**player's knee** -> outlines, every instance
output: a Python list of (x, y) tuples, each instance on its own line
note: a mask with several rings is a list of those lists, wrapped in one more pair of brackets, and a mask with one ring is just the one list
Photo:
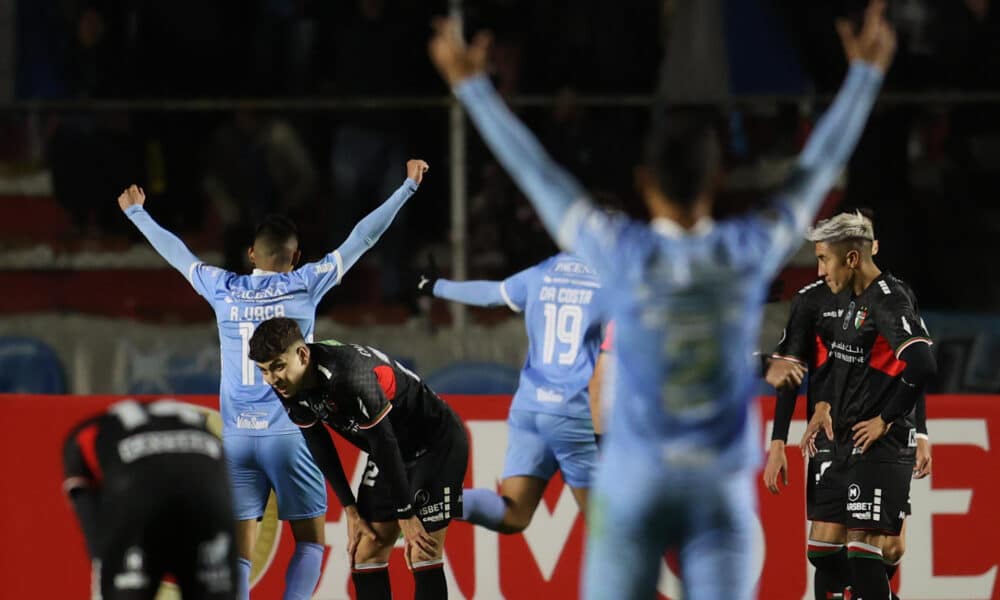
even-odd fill
[(526, 514), (516, 511), (508, 511), (498, 531), (503, 534), (515, 534), (523, 532), (529, 526), (532, 519), (532, 514)]

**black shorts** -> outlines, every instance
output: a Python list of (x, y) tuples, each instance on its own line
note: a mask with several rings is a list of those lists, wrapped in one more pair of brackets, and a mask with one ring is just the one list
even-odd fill
[(185, 600), (192, 598), (203, 600), (235, 600), (237, 596), (237, 558), (232, 501), (224, 463), (206, 457), (182, 455), (166, 455), (144, 459), (129, 474), (106, 486), (101, 508), (100, 585), (104, 600), (153, 600), (164, 575), (169, 574), (175, 578)]
[(873, 531), (896, 536), (900, 534), (905, 517), (910, 513), (910, 487), (912, 475), (912, 466), (906, 463), (873, 461), (859, 455), (850, 458), (847, 470), (846, 525), (849, 530), (860, 530)]
[(808, 460), (806, 491), (806, 500), (807, 518), (811, 521), (815, 521), (844, 524), (846, 520), (845, 503), (847, 492), (847, 456), (845, 452), (839, 452), (834, 442), (817, 442), (817, 454)]
[[(421, 520), (426, 531), (433, 532), (447, 527), (451, 519), (462, 515), (462, 492), (468, 462), (469, 444), (464, 427), (455, 416), (453, 422), (439, 442), (415, 459), (404, 463), (415, 515)], [(361, 485), (357, 498), (359, 514), (364, 519), (371, 522), (381, 522), (396, 521), (397, 513), (389, 480), (381, 475), (381, 469), (372, 469), (374, 462), (370, 459), (365, 473), (376, 472), (373, 485)]]

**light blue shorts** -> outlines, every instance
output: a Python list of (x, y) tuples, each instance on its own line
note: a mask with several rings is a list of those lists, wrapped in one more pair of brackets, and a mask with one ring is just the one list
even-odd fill
[(233, 493), (235, 517), (239, 521), (260, 518), (264, 513), (270, 490), (274, 489), (277, 499), (279, 519), (284, 520), (299, 520), (312, 518), (325, 513), (327, 508), (326, 485), (322, 474), (313, 459), (303, 436), (298, 431), (287, 434), (266, 436), (231, 435), (223, 437), (226, 459)]
[(597, 449), (592, 421), (588, 419), (563, 416), (531, 411), (511, 410), (508, 418), (509, 436), (504, 469), (502, 477), (529, 476), (548, 480), (560, 469), (567, 484), (575, 488), (589, 488), (597, 460)]

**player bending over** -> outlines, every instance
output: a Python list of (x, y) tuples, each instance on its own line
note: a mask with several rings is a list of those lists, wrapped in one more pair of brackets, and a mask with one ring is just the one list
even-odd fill
[(128, 399), (112, 405), (106, 412), (84, 420), (69, 432), (63, 451), (65, 477), (64, 488), (78, 516), (94, 566), (94, 588), (104, 600), (154, 600), (162, 578), (169, 573), (175, 577), (185, 600), (234, 600), (237, 596), (237, 559), (233, 527), (232, 500), (226, 478), (222, 442), (205, 428), (205, 417), (193, 407), (165, 399), (145, 405)]
[[(348, 516), (348, 551), (352, 558), (352, 576), (358, 600), (389, 600), (391, 596), (387, 562), (401, 530), (406, 542), (406, 560), (415, 580), (415, 600), (440, 600), (448, 597), (443, 567), (443, 547), (449, 521), (462, 512), (462, 490), (468, 459), (468, 441), (465, 429), (453, 411), (411, 371), (373, 347), (335, 342), (306, 343), (293, 319), (277, 318), (262, 322), (249, 342), (249, 357), (257, 364), (266, 382), (278, 393), (292, 422), (299, 426), (309, 448)], [(324, 424), (370, 456), (356, 501), (331, 438)]]
[(251, 563), (259, 519), (263, 516), (270, 490), (276, 493), (279, 519), (289, 521), (296, 542), (295, 551), (287, 569), (284, 600), (305, 600), (311, 597), (321, 575), (325, 540), (326, 488), (303, 440), (270, 387), (261, 380), (247, 354), (248, 343), (258, 323), (275, 315), (294, 319), (308, 339), (312, 339), (316, 307), (323, 297), (384, 233), (401, 207), (415, 192), (429, 166), (420, 159), (406, 162), (407, 178), (394, 194), (358, 223), (341, 246), (318, 261), (295, 268), (301, 257), (295, 227), (286, 217), (269, 217), (257, 229), (248, 256), (255, 267), (251, 275), (240, 275), (204, 264), (175, 236), (158, 225), (144, 209), (145, 196), (141, 189), (133, 185), (119, 197), (119, 206), (169, 264), (183, 274), (198, 293), (210, 303), (215, 311), (222, 353), (220, 401), (226, 456), (236, 509), (241, 600), (249, 599)]
[(495, 155), (536, 208), (546, 227), (564, 250), (575, 252), (598, 271), (607, 290), (616, 329), (614, 396), (604, 447), (590, 501), (589, 532), (583, 589), (587, 599), (628, 600), (654, 598), (661, 557), (667, 547), (679, 550), (685, 597), (704, 599), (748, 599), (754, 597), (753, 540), (755, 471), (759, 460), (757, 425), (750, 410), (756, 369), (750, 358), (759, 333), (761, 309), (774, 274), (798, 244), (858, 140), (893, 55), (895, 39), (884, 17), (884, 2), (872, 2), (860, 33), (842, 26), (841, 35), (851, 66), (840, 93), (813, 133), (785, 186), (766, 208), (717, 223), (710, 219), (720, 151), (717, 136), (709, 120), (696, 110), (669, 114), (652, 130), (639, 184), (654, 221), (645, 223), (603, 213), (575, 180), (551, 160), (528, 130), (508, 110), (485, 74), (488, 38), (481, 36), (466, 48), (457, 19), (439, 19), (429, 52)]
[(502, 281), (480, 281), (458, 282), (434, 278), (433, 274), (421, 276), (418, 287), (420, 293), (476, 306), (507, 306), (516, 313), (524, 313), (529, 345), (528, 353), (508, 417), (509, 437), (499, 495), (492, 489), (465, 489), (463, 520), (506, 534), (522, 532), (529, 524), (551, 477), (560, 469), (582, 512), (586, 511), (592, 472), (596, 463), (597, 451), (588, 390), (601, 338), (600, 301), (600, 282), (596, 273), (578, 257), (563, 253), (549, 258)]

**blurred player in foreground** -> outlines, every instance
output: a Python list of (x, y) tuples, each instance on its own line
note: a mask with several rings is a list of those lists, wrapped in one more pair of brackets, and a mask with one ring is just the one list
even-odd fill
[[(454, 412), (411, 371), (373, 347), (329, 341), (307, 345), (293, 319), (275, 318), (261, 324), (250, 341), (249, 355), (283, 403), (292, 422), (299, 426), (312, 454), (344, 508), (348, 518), (348, 551), (352, 559), (352, 576), (358, 600), (389, 600), (391, 596), (387, 562), (401, 531), (406, 543), (405, 558), (415, 580), (415, 600), (442, 600), (448, 597), (443, 565), (443, 546), (450, 519), (462, 513), (462, 490), (468, 459), (468, 440), (464, 427)], [(326, 425), (369, 455), (368, 462), (356, 502)]]
[[(810, 522), (808, 558), (815, 567), (814, 590), (816, 600), (840, 599), (851, 580), (846, 548), (846, 516), (844, 499), (847, 495), (846, 464), (851, 448), (840, 447), (832, 436), (832, 419), (827, 419), (828, 414), (840, 411), (831, 405), (833, 394), (829, 373), (833, 363), (830, 359), (834, 328), (841, 324), (836, 297), (822, 279), (804, 287), (793, 297), (789, 317), (781, 339), (771, 359), (766, 378), (777, 390), (774, 424), (763, 478), (767, 489), (774, 494), (780, 493), (779, 481), (788, 484), (787, 459), (785, 449), (790, 424), (803, 374), (808, 370), (807, 420), (812, 421), (818, 404), (821, 411), (829, 410), (820, 420), (829, 422), (829, 429), (811, 435), (800, 443), (804, 455), (808, 455), (806, 490), (807, 517)], [(916, 446), (913, 477), (919, 479), (928, 476), (931, 468), (931, 450), (927, 433), (925, 399), (921, 393), (913, 414), (908, 417), (914, 421)], [(886, 536), (882, 548), (888, 579), (893, 578), (905, 549), (905, 522), (899, 536)], [(873, 254), (877, 253), (877, 240), (872, 243)], [(895, 425), (909, 429), (908, 421)]]
[(94, 566), (94, 588), (104, 600), (153, 600), (164, 574), (175, 576), (185, 600), (234, 600), (237, 596), (237, 558), (233, 527), (232, 501), (227, 481), (221, 441), (206, 429), (204, 416), (191, 406), (167, 400), (143, 404), (128, 399), (111, 406), (106, 412), (84, 420), (70, 431), (63, 450), (65, 476), (64, 488), (78, 516)]
[(529, 345), (528, 353), (508, 417), (508, 443), (499, 494), (492, 489), (466, 489), (463, 493), (463, 520), (506, 534), (520, 533), (529, 525), (549, 480), (560, 469), (582, 512), (586, 512), (588, 494), (597, 457), (597, 448), (590, 407), (588, 384), (592, 376), (601, 337), (600, 282), (596, 273), (578, 257), (562, 252), (501, 281), (477, 281), (459, 282), (435, 278), (434, 273), (422, 275), (417, 287), (420, 293), (476, 306), (507, 306), (516, 313), (524, 313)]
[(886, 563), (897, 563), (899, 556), (885, 557), (883, 548), (888, 546), (901, 555), (900, 536), (905, 518), (910, 512), (909, 492), (917, 445), (917, 431), (911, 414), (936, 368), (929, 335), (916, 309), (912, 292), (903, 282), (877, 268), (873, 260), (874, 236), (870, 221), (860, 215), (845, 213), (819, 223), (808, 235), (814, 241), (819, 273), (835, 297), (836, 325), (829, 329), (832, 335), (827, 389), (818, 402), (802, 440), (807, 443), (816, 433), (835, 441), (843, 456), (837, 470), (842, 470), (846, 489), (840, 500), (845, 506), (843, 523), (847, 530), (847, 555), (854, 595), (864, 598), (889, 598), (890, 592)]
[(259, 322), (275, 316), (294, 318), (308, 339), (312, 340), (316, 307), (323, 297), (384, 233), (401, 207), (416, 191), (429, 165), (420, 159), (406, 162), (406, 180), (392, 196), (358, 223), (341, 246), (318, 261), (294, 268), (301, 258), (295, 226), (285, 217), (270, 217), (259, 226), (248, 254), (255, 268), (251, 275), (240, 275), (204, 264), (175, 236), (158, 225), (144, 209), (145, 196), (141, 189), (132, 185), (119, 198), (119, 206), (165, 260), (186, 277), (195, 290), (213, 306), (218, 324), (222, 358), (220, 401), (226, 455), (236, 503), (237, 533), (240, 557), (240, 599), (249, 599), (249, 582), (258, 521), (263, 516), (270, 490), (276, 491), (279, 518), (289, 521), (297, 546), (287, 569), (284, 600), (305, 600), (311, 597), (321, 575), (325, 540), (326, 491), (323, 479), (295, 425), (289, 421), (275, 393), (256, 374), (256, 369), (247, 356), (249, 340)]
[(700, 599), (748, 599), (754, 596), (752, 533), (756, 519), (754, 473), (760, 458), (758, 428), (749, 410), (756, 370), (751, 357), (771, 279), (800, 241), (859, 138), (894, 52), (895, 37), (884, 17), (885, 3), (872, 1), (860, 33), (843, 23), (838, 29), (851, 65), (845, 83), (826, 115), (820, 120), (785, 186), (767, 208), (719, 223), (712, 222), (713, 190), (721, 153), (712, 123), (696, 110), (666, 115), (652, 132), (638, 183), (654, 221), (642, 223), (602, 212), (575, 179), (553, 162), (530, 133), (506, 107), (485, 74), (489, 37), (482, 34), (467, 48), (457, 20), (439, 19), (430, 46), (431, 57), (470, 115), (488, 145), (538, 211), (546, 227), (564, 250), (577, 253), (601, 274), (616, 328), (614, 401), (590, 507), (590, 526), (583, 589), (584, 598), (606, 600), (654, 598), (661, 557), (668, 546), (679, 550), (685, 596)]

